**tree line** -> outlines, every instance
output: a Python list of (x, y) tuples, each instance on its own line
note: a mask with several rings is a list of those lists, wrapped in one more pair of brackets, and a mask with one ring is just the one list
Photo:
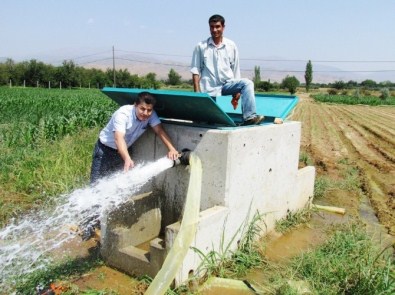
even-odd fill
[(85, 68), (77, 65), (71, 60), (64, 60), (61, 66), (55, 66), (33, 59), (29, 61), (15, 62), (11, 59), (7, 59), (6, 61), (0, 64), (0, 86), (6, 85), (17, 86), (55, 88), (73, 88), (77, 87), (90, 88), (102, 88), (106, 86), (110, 86), (136, 88), (159, 88), (160, 84), (154, 72), (141, 77), (136, 74), (132, 74), (126, 69), (113, 70), (109, 68), (105, 70), (90, 68)]
[[(132, 74), (126, 69), (115, 70), (108, 68), (104, 70), (92, 68), (85, 68), (76, 64), (71, 60), (64, 60), (61, 66), (56, 66), (44, 63), (35, 59), (29, 61), (15, 62), (10, 58), (5, 61), (0, 63), (0, 86), (8, 85), (15, 86), (37, 87), (52, 88), (72, 88), (76, 87), (91, 88), (102, 88), (106, 86), (114, 86), (124, 88), (148, 88), (159, 89), (162, 84), (176, 86), (191, 87), (192, 83), (191, 79), (183, 81), (181, 76), (174, 69), (170, 69), (167, 80), (158, 80), (155, 73), (149, 73), (144, 76), (140, 76), (136, 74)], [(391, 90), (395, 90), (395, 83), (388, 81), (378, 83), (372, 80), (365, 80), (359, 83), (351, 80), (347, 82), (341, 81), (336, 81), (327, 84), (313, 82), (313, 67), (311, 61), (308, 61), (304, 77), (305, 81), (301, 82), (294, 76), (287, 75), (281, 82), (261, 81), (260, 74), (260, 67), (256, 66), (254, 69), (254, 75), (252, 79), (254, 81), (256, 90), (261, 91), (273, 91), (285, 89), (293, 95), (296, 91), (297, 87), (305, 87), (307, 91), (313, 88), (331, 88), (339, 90), (346, 89), (361, 88), (375, 90), (379, 90), (383, 88), (387, 88)]]

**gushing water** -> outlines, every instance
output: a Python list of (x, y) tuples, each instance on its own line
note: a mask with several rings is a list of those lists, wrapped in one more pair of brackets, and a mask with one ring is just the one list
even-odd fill
[(69, 229), (73, 225), (88, 225), (104, 215), (106, 213), (123, 203), (153, 177), (173, 166), (173, 161), (165, 157), (155, 162), (137, 166), (126, 173), (117, 173), (101, 180), (94, 186), (76, 190), (70, 194), (61, 196), (57, 199), (56, 204), (50, 211), (44, 210), (28, 214), (21, 220), (13, 223), (0, 230), (0, 286), (6, 284), (10, 279), (45, 267), (50, 260), (50, 253), (76, 237), (77, 233)]

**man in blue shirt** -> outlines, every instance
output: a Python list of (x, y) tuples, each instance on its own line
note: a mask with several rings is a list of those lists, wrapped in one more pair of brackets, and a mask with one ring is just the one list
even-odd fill
[(170, 138), (163, 128), (161, 122), (153, 108), (156, 102), (154, 96), (148, 92), (140, 92), (134, 105), (125, 105), (119, 108), (112, 116), (109, 122), (101, 131), (97, 142), (94, 149), (91, 171), (91, 185), (99, 179), (112, 173), (118, 170), (124, 170), (125, 172), (134, 167), (135, 164), (130, 155), (132, 144), (144, 133), (148, 126), (151, 126), (155, 133), (162, 141), (168, 149), (167, 158), (175, 160), (179, 157), (179, 153), (172, 143)]
[[(232, 95), (232, 106), (236, 109), (240, 96), (244, 121), (241, 125), (254, 125), (259, 124), (264, 120), (264, 116), (256, 115), (256, 109), (254, 89), (254, 85), (252, 81), (241, 77), (240, 73), (239, 56), (238, 50), (235, 43), (223, 36), (225, 25), (225, 19), (220, 15), (214, 15), (210, 17), (209, 22), (211, 37), (198, 43), (193, 53), (191, 68), (192, 78), (195, 92), (203, 92), (207, 93), (214, 98), (221, 95)], [(276, 118), (274, 123), (282, 123), (282, 119)]]

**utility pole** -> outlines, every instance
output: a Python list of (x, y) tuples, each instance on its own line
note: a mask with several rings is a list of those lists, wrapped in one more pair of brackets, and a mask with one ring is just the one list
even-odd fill
[(115, 66), (115, 59), (114, 46), (112, 47), (113, 55), (113, 87), (116, 87), (116, 81)]

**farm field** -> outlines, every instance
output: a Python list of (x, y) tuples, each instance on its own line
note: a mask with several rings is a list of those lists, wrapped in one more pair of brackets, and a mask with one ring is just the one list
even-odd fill
[[(268, 262), (278, 253), (287, 259), (297, 255), (307, 249), (303, 246), (297, 247), (302, 239), (308, 237), (309, 247), (318, 245), (326, 238), (324, 234), (317, 239), (324, 229), (331, 227), (333, 221), (344, 222), (353, 219), (369, 222), (361, 204), (367, 201), (374, 211), (383, 232), (395, 236), (395, 106), (376, 106), (333, 104), (316, 102), (307, 93), (296, 93), (301, 99), (288, 120), (302, 121), (302, 132), (300, 158), (300, 166), (311, 165), (316, 166), (316, 196), (312, 203), (346, 208), (345, 218), (323, 213), (315, 216), (308, 226), (300, 227), (265, 245)], [(112, 112), (117, 106), (97, 90), (66, 90), (62, 91), (37, 89), (16, 89), (12, 90), (2, 88), (0, 92), (0, 110), (2, 114), (0, 121), (0, 173), (0, 220), (3, 225), (12, 218), (32, 208), (39, 208), (50, 198), (87, 184), (91, 158), (91, 153), (99, 128), (104, 125)], [(141, 294), (146, 286), (139, 281), (113, 269), (101, 265), (71, 279), (68, 283), (78, 286), (80, 291), (88, 289), (113, 290), (118, 294)], [(87, 252), (96, 247), (94, 239), (75, 246), (76, 252)], [(286, 249), (286, 245), (293, 245), (293, 252)]]
[(356, 169), (358, 177), (354, 180), (359, 183), (360, 191), (359, 196), (355, 196), (355, 192), (347, 192), (347, 188), (340, 190), (328, 191), (323, 202), (331, 203), (332, 206), (346, 207), (357, 216), (359, 211), (360, 194), (367, 196), (380, 222), (393, 237), (395, 233), (395, 106), (377, 106), (326, 104), (316, 102), (306, 94), (300, 94), (301, 99), (290, 119), (302, 122), (302, 130), (301, 153), (306, 153), (311, 159), (317, 170), (317, 178), (326, 179), (330, 182), (343, 180), (347, 177), (348, 169)]

